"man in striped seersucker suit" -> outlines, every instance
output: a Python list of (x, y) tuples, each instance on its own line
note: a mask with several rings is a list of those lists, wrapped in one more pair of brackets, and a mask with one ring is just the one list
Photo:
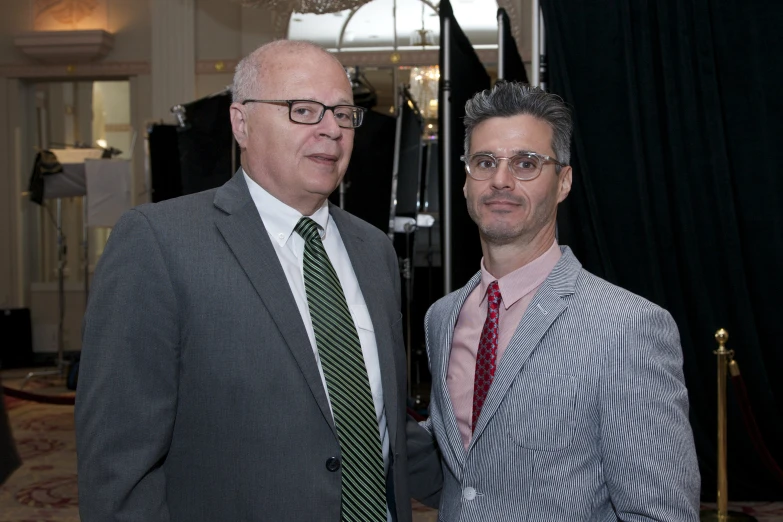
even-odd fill
[(435, 435), (443, 455), (444, 482), (439, 513), (441, 521), (460, 522), (698, 521), (700, 479), (688, 414), (688, 399), (682, 372), (682, 356), (676, 324), (665, 310), (584, 270), (569, 248), (557, 245), (555, 230), (557, 205), (568, 196), (572, 180), (569, 156), (571, 113), (560, 98), (522, 84), (502, 83), (475, 96), (466, 106), (465, 162), (467, 175), (464, 191), (470, 215), (479, 227), (483, 256), (480, 270), (464, 287), (433, 304), (425, 320), (432, 385), (431, 417), (426, 424)]

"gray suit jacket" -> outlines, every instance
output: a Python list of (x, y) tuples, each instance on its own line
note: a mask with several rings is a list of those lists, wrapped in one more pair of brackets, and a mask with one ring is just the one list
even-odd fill
[(425, 319), (428, 354), (433, 377), (430, 427), (434, 431), (444, 458), (444, 487), (441, 498), (440, 520), (450, 522), (640, 521), (698, 522), (700, 479), (688, 414), (688, 400), (682, 372), (682, 358), (677, 327), (670, 315), (658, 306), (586, 272), (566, 246), (563, 255), (530, 304), (499, 364), (469, 447), (465, 450), (458, 430), (446, 382), (452, 336), (463, 302), (480, 280), (479, 273), (463, 288), (434, 303)]
[[(326, 462), (341, 455), (337, 435), (311, 346), (286, 278), (240, 171), (224, 187), (156, 204), (143, 205), (125, 214), (117, 223), (98, 266), (84, 323), (82, 356), (76, 404), (76, 426), (81, 517), (84, 522), (121, 520), (145, 522), (340, 521), (341, 471)], [(330, 207), (368, 306), (377, 341), (390, 443), (389, 497), (398, 522), (410, 522), (410, 494), (432, 501), (439, 488), (439, 467), (431, 436), (406, 418), (406, 365), (402, 337), (397, 259), (389, 240), (382, 232), (335, 207)]]

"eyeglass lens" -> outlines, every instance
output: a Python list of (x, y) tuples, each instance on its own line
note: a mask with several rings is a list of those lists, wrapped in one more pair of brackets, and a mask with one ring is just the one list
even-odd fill
[[(296, 101), (291, 104), (290, 114), (293, 121), (305, 124), (314, 124), (320, 121), (325, 111), (325, 106), (317, 102), (307, 101)], [(352, 128), (360, 126), (362, 122), (363, 111), (355, 107), (345, 105), (334, 107), (333, 111), (335, 119), (340, 127), (348, 128)]]
[[(524, 154), (518, 154), (508, 159), (508, 166), (514, 176), (521, 180), (531, 179), (536, 177), (541, 169), (543, 163), (541, 159), (534, 155)], [(486, 179), (493, 177), (498, 168), (500, 160), (490, 155), (479, 154), (470, 157), (468, 165), (470, 170), (470, 174), (477, 178)]]

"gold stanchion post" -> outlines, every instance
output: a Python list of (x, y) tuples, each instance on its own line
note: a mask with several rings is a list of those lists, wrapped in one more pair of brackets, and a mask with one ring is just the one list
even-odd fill
[(701, 511), (700, 521), (707, 522), (718, 521), (722, 522), (745, 521), (757, 521), (753, 516), (728, 510), (727, 449), (727, 369), (733, 362), (734, 350), (727, 350), (726, 346), (729, 336), (727, 331), (722, 328), (715, 333), (715, 338), (718, 343), (718, 349), (713, 352), (717, 355), (717, 439), (718, 443), (717, 466), (717, 510), (711, 510)]

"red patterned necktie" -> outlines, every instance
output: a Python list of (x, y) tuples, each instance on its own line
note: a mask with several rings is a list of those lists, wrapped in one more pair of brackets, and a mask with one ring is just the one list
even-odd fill
[(481, 336), (477, 355), (474, 382), (473, 407), (471, 430), (475, 430), (479, 416), (495, 374), (498, 339), (499, 306), (501, 299), (498, 282), (494, 281), (488, 286), (487, 293), (488, 310)]

